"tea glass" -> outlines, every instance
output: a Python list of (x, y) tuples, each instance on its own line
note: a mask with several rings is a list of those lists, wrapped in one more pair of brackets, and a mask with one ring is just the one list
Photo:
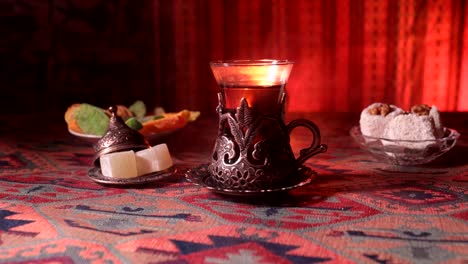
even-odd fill
[[(230, 190), (243, 190), (258, 191), (284, 187), (296, 183), (300, 177), (301, 167), (306, 160), (315, 155), (326, 151), (327, 146), (321, 143), (319, 128), (311, 121), (304, 119), (297, 119), (285, 124), (285, 117), (286, 85), (294, 62), (286, 60), (231, 60), (210, 62), (210, 66), (219, 87), (217, 112), (219, 116), (219, 129), (214, 148), (211, 162), (207, 168), (217, 187)], [(300, 151), (300, 155), (296, 159), (290, 144), (290, 133), (297, 127), (304, 127), (312, 132), (311, 145)]]

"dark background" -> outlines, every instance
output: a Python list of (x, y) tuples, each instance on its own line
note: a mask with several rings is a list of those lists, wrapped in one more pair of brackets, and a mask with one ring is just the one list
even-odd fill
[[(128, 104), (135, 100), (155, 97), (154, 47), (152, 1), (131, 0), (127, 1), (69, 1), (37, 0), (11, 1), (0, 1), (0, 30), (2, 34), (0, 42), (0, 86), (1, 91), (0, 108), (4, 112), (35, 112), (64, 111), (70, 103), (85, 102), (105, 106), (114, 103)], [(154, 98), (148, 102), (155, 103)]]

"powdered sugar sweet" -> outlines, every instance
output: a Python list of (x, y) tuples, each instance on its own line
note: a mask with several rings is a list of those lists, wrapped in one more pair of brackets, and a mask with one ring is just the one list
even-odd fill
[(402, 109), (394, 105), (390, 105), (382, 103), (373, 103), (367, 107), (361, 112), (360, 119), (360, 123), (361, 133), (366, 136), (370, 137), (381, 138), (383, 134), (385, 128), (388, 122), (400, 114), (405, 113)]
[(412, 106), (410, 112), (406, 112), (397, 106), (380, 103), (373, 103), (364, 109), (361, 113), (360, 122), (361, 132), (364, 136), (385, 139), (382, 143), (387, 146), (394, 145), (415, 149), (422, 149), (431, 144), (438, 138), (442, 138), (444, 134), (444, 130), (438, 109), (434, 106), (430, 107), (424, 104)]

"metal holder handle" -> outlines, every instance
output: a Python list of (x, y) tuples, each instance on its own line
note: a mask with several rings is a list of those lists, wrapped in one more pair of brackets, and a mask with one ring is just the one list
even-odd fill
[(306, 148), (300, 150), (299, 158), (297, 158), (293, 168), (297, 168), (307, 160), (313, 156), (327, 151), (327, 145), (321, 144), (321, 140), (320, 131), (317, 125), (311, 121), (306, 119), (295, 119), (289, 123), (286, 127), (289, 134), (290, 135), (295, 128), (300, 127), (304, 127), (311, 131), (313, 135), (312, 142), (310, 146)]

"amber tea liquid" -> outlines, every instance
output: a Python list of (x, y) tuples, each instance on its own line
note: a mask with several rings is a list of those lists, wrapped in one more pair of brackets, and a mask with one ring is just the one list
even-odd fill
[[(284, 104), (280, 103), (281, 98), (280, 97), (284, 88), (284, 85), (275, 85), (273, 86), (253, 86), (231, 87), (224, 87), (222, 90), (224, 94), (225, 104), (225, 110), (232, 113), (236, 113), (236, 109), (240, 106), (241, 98), (246, 98), (248, 104), (252, 109), (252, 115), (257, 116), (269, 115), (284, 121), (283, 112)], [(292, 155), (285, 155), (284, 145), (277, 141), (277, 139), (283, 139), (285, 131), (283, 129), (274, 119), (263, 119), (263, 121), (258, 129), (257, 134), (254, 138), (251, 147), (247, 153), (255, 153), (254, 145), (258, 142), (266, 140), (269, 140), (269, 148), (267, 151), (269, 154), (269, 158), (277, 164), (290, 164), (294, 161), (291, 160)], [(230, 129), (226, 125), (224, 132), (226, 134), (232, 136)], [(251, 162), (255, 162), (255, 159), (251, 158)]]
[(228, 110), (234, 110), (240, 106), (240, 102), (243, 97), (247, 100), (248, 105), (258, 114), (269, 114), (274, 115), (281, 114), (282, 109), (282, 105), (280, 103), (280, 95), (285, 85), (275, 85), (273, 86), (245, 86), (223, 87), (222, 90), (224, 95), (225, 103), (225, 108)]

